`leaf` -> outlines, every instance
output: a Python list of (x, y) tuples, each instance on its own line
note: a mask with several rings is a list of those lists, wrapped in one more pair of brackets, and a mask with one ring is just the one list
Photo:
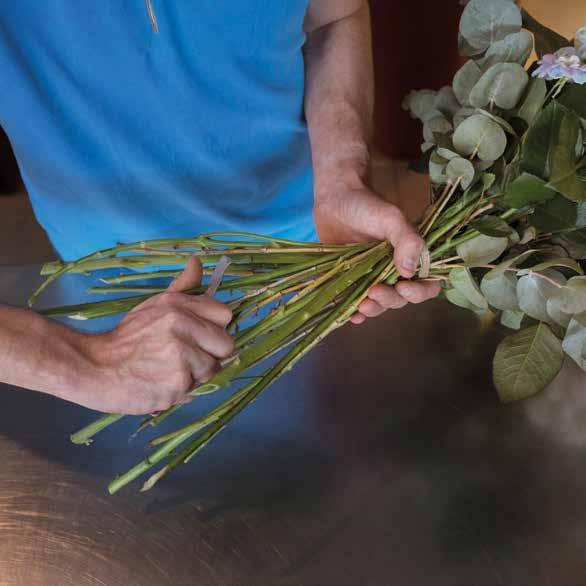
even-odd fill
[(534, 34), (536, 49), (538, 56), (542, 57), (546, 54), (554, 53), (558, 50), (571, 44), (569, 40), (560, 35), (556, 32), (544, 26), (535, 19), (524, 9), (522, 9), (523, 26), (528, 30)]
[(469, 102), (469, 97), (472, 90), (483, 74), (475, 61), (470, 60), (465, 63), (455, 75), (453, 81), (453, 89), (456, 96), (461, 105), (467, 105)]
[(445, 296), (448, 301), (454, 305), (468, 310), (477, 311), (481, 309), (471, 303), (461, 292), (456, 289), (452, 288), (445, 291)]
[(541, 111), (546, 100), (547, 90), (547, 86), (545, 80), (538, 78), (532, 78), (529, 82), (526, 92), (526, 94), (518, 111), (518, 117), (524, 120), (529, 125), (531, 125), (539, 112)]
[(557, 101), (578, 115), (583, 119), (586, 119), (586, 85), (572, 84), (567, 84), (561, 94), (557, 99)]
[(472, 47), (462, 35), (460, 32), (458, 35), (458, 49), (460, 54), (464, 57), (472, 57), (477, 56), (484, 53), (484, 49), (479, 49), (475, 47)]
[(509, 110), (515, 108), (519, 103), (524, 93), (529, 81), (529, 76), (522, 66), (515, 63), (499, 63), (491, 67), (483, 75), (471, 91), (469, 99), (471, 105), (477, 108), (483, 108), (489, 105), (495, 105), (502, 109)]
[(455, 129), (456, 129), (468, 118), (476, 113), (476, 109), (468, 107), (463, 107), (454, 114), (453, 121), (453, 125)]
[(447, 183), (446, 166), (445, 164), (439, 164), (434, 162), (430, 158), (428, 165), (428, 169), (431, 182), (439, 185)]
[(543, 390), (555, 379), (563, 364), (563, 351), (561, 342), (546, 324), (541, 323), (535, 326), (523, 330), (504, 339), (498, 347), (493, 364), (493, 370), (494, 382), (502, 402), (507, 403), (528, 398)]
[(586, 229), (582, 229), (564, 233), (558, 235), (553, 239), (554, 243), (559, 244), (565, 248), (569, 254), (571, 256), (576, 259), (586, 259)]
[(447, 161), (451, 161), (451, 160), (456, 158), (460, 158), (460, 155), (451, 150), (446, 148), (441, 147), (437, 149), (437, 154), (441, 157)]
[(548, 185), (551, 189), (554, 189), (568, 199), (575, 202), (586, 202), (586, 183), (579, 179), (577, 172), (574, 147), (570, 150), (566, 145), (558, 145), (553, 148), (550, 155), (550, 159), (551, 179)]
[(586, 371), (586, 313), (582, 313), (573, 317), (570, 323), (562, 346), (565, 353), (573, 359), (583, 371)]
[(555, 301), (555, 305), (558, 310), (571, 315), (584, 312), (586, 311), (586, 277), (582, 276), (570, 279), (565, 286), (556, 290), (549, 298)]
[(501, 117), (495, 115), (481, 108), (477, 108), (475, 111), (489, 118), (501, 126), (505, 132), (517, 137), (517, 133), (510, 123), (505, 120)]
[(518, 209), (548, 201), (556, 197), (556, 192), (549, 188), (544, 180), (528, 173), (524, 173), (508, 185), (504, 198), (506, 205), (514, 209)]
[(521, 172), (526, 172), (539, 177), (545, 178), (549, 178), (549, 162), (550, 150), (557, 142), (560, 128), (564, 115), (564, 110), (562, 106), (553, 100), (537, 117), (527, 132), (525, 136), (521, 153), (521, 160), (520, 164)]
[(516, 63), (524, 67), (533, 49), (533, 36), (527, 31), (522, 30), (516, 33), (512, 33), (508, 35), (503, 39), (492, 44), (488, 49), (483, 59), (479, 62), (484, 71), (496, 63)]
[(547, 269), (556, 267), (559, 268), (566, 268), (573, 271), (579, 275), (583, 275), (584, 272), (579, 263), (570, 258), (554, 258), (538, 264), (532, 267), (523, 269), (517, 272), (520, 277), (531, 272), (539, 272)]
[(492, 277), (489, 272), (483, 279), (480, 286), (482, 293), (488, 302), (493, 308), (504, 311), (518, 311), (519, 307), (517, 297), (517, 278), (514, 273), (508, 272)]
[(436, 96), (434, 104), (435, 109), (439, 111), (447, 117), (451, 118), (461, 106), (451, 86), (444, 86), (439, 91)]
[(423, 134), (425, 142), (436, 142), (435, 134), (444, 134), (450, 132), (453, 128), (452, 124), (442, 115), (437, 115), (434, 117), (424, 121)]
[(482, 234), (498, 238), (507, 238), (512, 234), (513, 230), (505, 221), (498, 217), (494, 216), (484, 216), (472, 222), (470, 227), (472, 227)]
[(573, 316), (564, 312), (560, 309), (559, 304), (559, 300), (553, 298), (549, 298), (546, 305), (547, 312), (553, 322), (561, 327), (565, 330), (568, 326)]
[(507, 140), (505, 132), (498, 124), (486, 117), (480, 114), (475, 114), (465, 120), (459, 125), (454, 134), (453, 139), (454, 146), (460, 155), (470, 157), (477, 155), (482, 161), (494, 161), (501, 157), (506, 150)]
[(449, 277), (450, 282), (455, 289), (475, 307), (479, 309), (487, 309), (488, 305), (469, 269), (460, 267), (458, 267), (451, 270)]
[(501, 256), (509, 246), (509, 242), (507, 238), (496, 238), (484, 235), (481, 235), (473, 239), (458, 246), (457, 251), (458, 255), (462, 258), (468, 267), (483, 266), (492, 262)]
[(475, 176), (475, 169), (471, 162), (458, 156), (449, 161), (446, 170), (447, 178), (454, 184), (459, 180), (463, 189), (467, 189), (473, 181)]
[[(547, 302), (554, 294), (558, 289), (558, 287), (538, 274), (531, 274), (523, 276), (519, 280), (517, 286), (517, 293), (519, 308), (525, 313), (531, 317), (539, 321), (551, 323), (551, 318), (547, 311)], [(566, 283), (565, 277), (559, 272), (552, 270), (548, 270), (541, 273), (546, 277), (562, 285)]]
[(437, 91), (424, 89), (424, 90), (410, 92), (403, 101), (402, 106), (404, 110), (410, 111), (412, 117), (423, 121), (431, 110), (435, 109), (435, 100), (437, 95)]
[(470, 46), (482, 50), (486, 50), (495, 42), (503, 39), (509, 34), (521, 31), (522, 21), (521, 12), (515, 4), (506, 0), (471, 0), (467, 5), (462, 15), (460, 23), (460, 32)]
[(496, 267), (489, 272), (486, 276), (490, 278), (496, 278), (499, 276), (501, 276), (511, 268), (516, 265), (521, 263), (534, 254), (538, 252), (537, 250), (528, 250), (516, 256), (509, 258), (502, 262)]
[(509, 329), (520, 330), (522, 322), (525, 316), (524, 312), (518, 311), (504, 311), (501, 316), (501, 324)]
[(578, 212), (576, 204), (563, 197), (558, 195), (553, 199), (539, 206), (529, 218), (530, 224), (543, 233), (554, 232), (559, 232), (572, 229), (576, 226)]

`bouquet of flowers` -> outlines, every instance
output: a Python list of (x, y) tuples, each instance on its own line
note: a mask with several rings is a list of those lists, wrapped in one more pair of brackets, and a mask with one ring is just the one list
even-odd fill
[[(584, 136), (586, 125), (586, 26), (570, 41), (543, 26), (510, 0), (472, 0), (466, 4), (460, 25), (460, 50), (467, 60), (449, 85), (437, 91), (426, 90), (410, 93), (403, 106), (423, 123), (423, 159), (419, 167), (430, 175), (432, 203), (417, 225), (427, 244), (417, 278), (439, 280), (444, 284), (443, 295), (450, 302), (480, 314), (498, 314), (503, 325), (514, 331), (499, 346), (494, 361), (494, 383), (503, 402), (525, 399), (544, 389), (558, 375), (566, 355), (586, 371), (586, 162)], [(399, 279), (388, 242), (335, 245), (305, 243), (239, 233), (216, 233), (185, 239), (168, 239), (120, 245), (69, 263), (49, 263), (42, 271), (49, 276), (30, 301), (52, 282), (68, 272), (90, 273), (113, 268), (142, 269), (107, 277), (92, 292), (118, 294), (115, 299), (45, 310), (44, 314), (86, 319), (126, 312), (165, 289), (160, 279), (173, 278), (194, 253), (200, 258), (211, 281), (187, 293), (200, 295), (208, 289), (222, 291), (234, 313), (229, 329), (235, 340), (235, 353), (211, 380), (192, 389), (192, 397), (224, 391), (226, 399), (210, 412), (198, 415), (190, 424), (150, 440), (151, 454), (109, 484), (111, 494), (158, 465), (142, 489), (148, 489), (179, 465), (188, 462), (238, 414), (330, 333), (347, 322), (373, 285), (383, 282), (394, 285)], [(89, 444), (93, 437), (123, 416), (111, 413), (71, 436), (74, 443)], [(183, 406), (176, 406), (141, 422), (138, 431), (154, 428)], [(250, 378), (243, 375), (258, 364), (268, 365)], [(527, 67), (527, 62), (535, 47), (540, 60)]]

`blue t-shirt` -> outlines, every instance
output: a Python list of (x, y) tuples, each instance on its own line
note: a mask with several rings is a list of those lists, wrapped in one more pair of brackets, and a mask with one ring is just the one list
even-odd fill
[(215, 230), (240, 230), (303, 240), (316, 238), (312, 215), (313, 185), (308, 134), (303, 113), (304, 84), (303, 23), (308, 0), (151, 0), (159, 32), (154, 32), (144, 0), (20, 0), (2, 2), (0, 9), (0, 122), (9, 136), (36, 213), (59, 254), (67, 260), (121, 242), (172, 236), (188, 236)]

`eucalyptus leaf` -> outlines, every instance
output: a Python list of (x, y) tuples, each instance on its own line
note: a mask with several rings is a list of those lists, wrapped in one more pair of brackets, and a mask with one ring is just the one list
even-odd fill
[(459, 125), (454, 134), (453, 139), (454, 146), (460, 155), (469, 157), (473, 156), (477, 156), (484, 161), (494, 161), (500, 158), (506, 150), (507, 140), (504, 130), (496, 123), (487, 117), (480, 114), (475, 114), (464, 121)]
[(583, 275), (584, 272), (579, 263), (573, 259), (569, 258), (553, 258), (538, 264), (532, 267), (519, 270), (517, 275), (522, 276), (531, 272), (537, 272), (552, 268), (565, 268), (573, 271), (579, 275)]
[(548, 186), (544, 180), (528, 173), (522, 173), (519, 177), (509, 184), (506, 190), (504, 200), (507, 206), (515, 209), (519, 209), (544, 202), (555, 198), (556, 192)]
[(522, 263), (526, 260), (531, 256), (538, 252), (537, 250), (529, 250), (520, 254), (507, 259), (499, 264), (499, 265), (490, 271), (486, 276), (490, 276), (490, 278), (496, 278), (504, 274), (511, 268), (518, 264)]
[(560, 308), (560, 304), (559, 299), (551, 298), (547, 300), (546, 307), (548, 314), (554, 323), (558, 325), (565, 330), (568, 326), (572, 318), (572, 314), (564, 313)]
[(505, 132), (517, 137), (517, 133), (510, 123), (501, 117), (491, 113), (478, 107), (475, 111), (489, 118), (501, 126)]
[(490, 305), (496, 309), (504, 311), (518, 311), (519, 307), (517, 297), (517, 278), (515, 274), (510, 272), (506, 272), (494, 277), (488, 273), (481, 282), (480, 288), (482, 293)]
[(526, 93), (518, 112), (518, 116), (522, 119), (529, 125), (531, 125), (538, 114), (541, 111), (546, 100), (547, 90), (547, 86), (545, 80), (538, 78), (532, 78), (529, 82)]
[(544, 322), (552, 323), (552, 320), (547, 311), (547, 300), (552, 297), (559, 288), (551, 282), (557, 282), (561, 286), (565, 285), (566, 279), (562, 274), (556, 271), (550, 269), (539, 273), (531, 273), (520, 278), (517, 285), (517, 292), (519, 307), (524, 313), (537, 320)]
[(455, 75), (453, 81), (453, 89), (456, 96), (462, 106), (469, 104), (469, 97), (472, 90), (482, 76), (481, 70), (474, 60), (470, 60), (465, 63)]
[(572, 315), (578, 313), (586, 312), (586, 277), (581, 276), (570, 279), (564, 287), (560, 288), (553, 292), (550, 298), (556, 302), (556, 307), (563, 312)]
[(586, 372), (586, 313), (582, 313), (573, 317), (570, 323), (563, 343), (563, 349), (567, 355), (571, 357), (582, 370)]
[(529, 218), (530, 224), (542, 233), (555, 232), (560, 232), (571, 229), (576, 227), (578, 212), (577, 205), (564, 197), (557, 195), (555, 198), (537, 207), (535, 211)]
[(486, 50), (495, 42), (504, 39), (508, 34), (520, 32), (522, 25), (522, 19), (520, 9), (513, 3), (506, 0), (471, 0), (464, 10), (460, 23), (460, 32), (470, 46), (482, 50)]
[(457, 248), (457, 253), (464, 261), (468, 267), (483, 266), (489, 264), (502, 255), (509, 246), (509, 242), (507, 238), (495, 238), (481, 234), (467, 242), (460, 244)]
[(477, 311), (479, 308), (470, 302), (461, 292), (456, 289), (452, 288), (445, 291), (445, 296), (448, 301), (454, 305), (468, 310)]
[(451, 161), (451, 160), (456, 158), (460, 158), (459, 154), (449, 149), (442, 147), (441, 147), (437, 149), (437, 154), (441, 157), (447, 161)]
[(522, 66), (515, 63), (499, 63), (491, 67), (482, 76), (472, 90), (469, 97), (470, 104), (477, 108), (484, 108), (489, 105), (495, 105), (500, 108), (507, 110), (515, 108), (519, 103), (524, 93), (529, 81), (529, 76)]
[(459, 181), (463, 189), (467, 189), (473, 181), (475, 176), (475, 169), (471, 162), (461, 157), (457, 157), (450, 160), (447, 165), (446, 172), (449, 181), (454, 184)]
[(472, 222), (470, 227), (472, 227), (482, 234), (497, 238), (509, 238), (513, 230), (505, 221), (498, 217), (494, 216), (484, 216)]
[(430, 111), (435, 109), (435, 100), (437, 95), (437, 91), (424, 89), (426, 90), (413, 91), (408, 94), (403, 101), (403, 109), (410, 111), (412, 117), (417, 119), (424, 120)]
[(501, 400), (506, 403), (528, 398), (545, 389), (555, 378), (561, 369), (564, 355), (561, 342), (546, 324), (540, 323), (510, 336), (504, 339), (498, 347), (493, 364), (493, 371), (494, 381)]
[(446, 166), (445, 164), (440, 164), (433, 162), (430, 158), (428, 165), (429, 174), (431, 182), (437, 185), (441, 185), (447, 183)]
[(516, 33), (512, 33), (508, 35), (503, 39), (492, 44), (488, 49), (484, 57), (480, 62), (482, 68), (486, 70), (491, 66), (498, 63), (517, 63), (524, 66), (533, 50), (533, 36), (527, 31), (522, 30)]
[(453, 128), (452, 124), (442, 115), (438, 115), (424, 121), (423, 134), (425, 142), (436, 142), (436, 134), (444, 134), (450, 132)]
[(522, 322), (525, 316), (524, 312), (518, 311), (504, 311), (501, 316), (501, 324), (509, 329), (518, 330), (521, 328)]
[(439, 111), (447, 117), (451, 118), (461, 106), (454, 91), (451, 86), (443, 86), (437, 94), (434, 104), (435, 109)]
[(476, 109), (469, 107), (463, 107), (456, 112), (453, 118), (452, 122), (455, 130), (466, 120), (476, 113)]
[(566, 251), (575, 259), (586, 259), (586, 229), (582, 229), (556, 235), (553, 240), (556, 244), (563, 246)]
[(484, 49), (479, 49), (470, 45), (466, 40), (460, 32), (458, 35), (458, 49), (460, 54), (464, 57), (472, 57), (480, 55), (484, 53)]
[(481, 309), (488, 309), (488, 304), (486, 300), (483, 296), (473, 276), (468, 268), (457, 267), (457, 268), (452, 269), (449, 275), (449, 280), (452, 286), (462, 295), (475, 307)]

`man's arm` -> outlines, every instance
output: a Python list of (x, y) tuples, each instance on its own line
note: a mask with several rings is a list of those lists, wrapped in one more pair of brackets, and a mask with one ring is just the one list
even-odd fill
[[(305, 26), (308, 37), (305, 49), (307, 90), (305, 109), (310, 134), (315, 180), (315, 218), (320, 238), (325, 241), (342, 242), (387, 239), (393, 244), (397, 269), (403, 277), (410, 279), (415, 275), (423, 245), (423, 241), (398, 208), (384, 200), (368, 188), (370, 165), (369, 149), (373, 116), (374, 84), (368, 0), (310, 0)], [(440, 287), (435, 283), (402, 282), (395, 287), (376, 286), (360, 308), (360, 313), (353, 317), (354, 323), (362, 323), (366, 317), (373, 317), (390, 308), (400, 308), (409, 302), (419, 303), (437, 295)]]
[(31, 311), (0, 305), (0, 382), (46, 393), (101, 411), (131, 414), (145, 414), (165, 409), (176, 403), (185, 401), (187, 392), (195, 383), (207, 381), (218, 369), (218, 360), (229, 356), (233, 349), (233, 342), (224, 329), (232, 317), (228, 307), (206, 296), (195, 297), (184, 295), (181, 291), (197, 286), (201, 278), (201, 265), (193, 258), (185, 271), (170, 287), (168, 292), (154, 297), (130, 312), (117, 328), (105, 334), (92, 335), (84, 334), (43, 318)]

